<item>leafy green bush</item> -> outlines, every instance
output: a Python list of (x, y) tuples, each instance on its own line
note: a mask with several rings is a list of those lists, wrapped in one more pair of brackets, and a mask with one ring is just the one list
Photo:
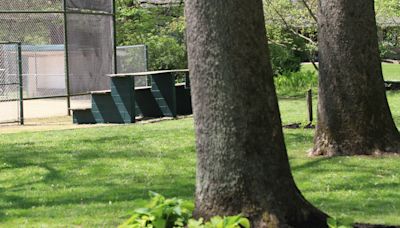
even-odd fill
[(393, 51), (395, 48), (395, 46), (390, 42), (386, 41), (382, 41), (379, 43), (380, 57), (383, 59), (395, 54), (397, 54)]
[(315, 91), (317, 90), (318, 82), (317, 77), (315, 73), (310, 71), (304, 72), (294, 72), (286, 73), (282, 75), (275, 77), (275, 84), (278, 96), (301, 96), (305, 94), (307, 90), (312, 89)]
[(204, 223), (204, 219), (196, 220), (192, 220), (194, 219), (189, 220), (188, 227), (189, 228), (250, 228), (250, 223), (248, 219), (241, 216), (242, 215), (239, 215), (235, 216), (222, 217), (218, 216), (214, 217), (208, 222)]
[(148, 47), (149, 63), (148, 61), (149, 70), (172, 69), (183, 69), (187, 68), (187, 64), (185, 47), (182, 44), (178, 43), (176, 39), (169, 36), (162, 35), (158, 36), (154, 36), (150, 37), (146, 40), (146, 44)]
[(192, 212), (194, 207), (192, 203), (175, 198), (167, 199), (163, 196), (154, 192), (150, 192), (151, 200), (146, 208), (140, 208), (135, 210), (133, 215), (124, 223), (119, 228), (155, 228), (184, 227), (188, 222), (192, 215)]
[(135, 210), (134, 213), (126, 222), (119, 226), (119, 228), (177, 228), (181, 227), (196, 228), (250, 228), (250, 224), (249, 220), (239, 215), (235, 216), (221, 217), (217, 216), (212, 218), (209, 222), (206, 222), (202, 219), (197, 220), (191, 219), (194, 206), (191, 202), (184, 201), (176, 198), (167, 199), (163, 196), (154, 192), (150, 192), (151, 200), (146, 208), (140, 208)]
[(295, 55), (294, 51), (284, 46), (274, 44), (270, 44), (269, 46), (272, 65), (272, 67), (274, 75), (280, 75), (285, 73), (286, 72), (297, 72), (300, 70), (301, 64), (301, 59), (300, 57)]
[(185, 40), (185, 24), (183, 14), (183, 6), (159, 7), (142, 8), (137, 1), (131, 1), (117, 0), (117, 41), (118, 45), (129, 45), (144, 44), (148, 46), (148, 62), (149, 70), (174, 69), (187, 68), (187, 62)]

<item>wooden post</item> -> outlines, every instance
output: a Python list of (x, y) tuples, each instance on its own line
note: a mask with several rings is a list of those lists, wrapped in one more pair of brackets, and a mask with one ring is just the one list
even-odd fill
[(312, 91), (310, 88), (307, 92), (307, 99), (306, 97), (307, 101), (308, 111), (308, 117), (309, 123), (311, 126), (313, 119), (313, 115), (312, 98)]

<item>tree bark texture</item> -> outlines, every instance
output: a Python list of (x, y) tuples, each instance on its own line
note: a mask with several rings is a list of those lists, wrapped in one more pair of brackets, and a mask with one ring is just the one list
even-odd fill
[(191, 0), (185, 2), (186, 11), (189, 64), (196, 133), (197, 159), (196, 205), (195, 216), (207, 219), (216, 215), (235, 215), (241, 213), (250, 218), (254, 227), (326, 227), (326, 215), (307, 202), (296, 187), (291, 173), (283, 137), (281, 122), (268, 51), (262, 4), (262, 0), (211, 0)]
[(319, 8), (319, 59), (320, 65), (319, 76), (319, 90), (318, 121), (314, 143), (314, 148), (310, 155), (325, 155), (329, 156), (340, 155), (364, 155), (379, 154), (389, 152), (399, 152), (400, 144), (400, 136), (391, 115), (385, 91), (378, 45), (377, 30), (373, 0), (321, 0)]

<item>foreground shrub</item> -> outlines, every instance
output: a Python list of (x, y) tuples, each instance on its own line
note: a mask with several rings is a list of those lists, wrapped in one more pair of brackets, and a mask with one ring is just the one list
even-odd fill
[(163, 196), (154, 192), (150, 192), (151, 199), (146, 208), (140, 208), (135, 210), (133, 215), (124, 223), (118, 227), (123, 228), (177, 228), (181, 227), (196, 228), (250, 228), (250, 224), (249, 220), (239, 215), (235, 216), (222, 217), (218, 216), (214, 217), (208, 222), (206, 222), (202, 219), (197, 220), (191, 219), (194, 207), (193, 203), (175, 198), (167, 199)]
[(126, 222), (119, 227), (122, 228), (150, 228), (183, 227), (187, 224), (192, 215), (194, 207), (192, 203), (175, 198), (167, 199), (163, 196), (154, 192), (150, 192), (151, 199), (149, 203), (146, 208), (140, 208), (135, 210), (133, 215)]
[(235, 216), (223, 217), (218, 216), (214, 217), (208, 222), (204, 223), (204, 219), (197, 220), (191, 219), (188, 224), (188, 228), (250, 228), (250, 223), (248, 219), (243, 217), (239, 215)]

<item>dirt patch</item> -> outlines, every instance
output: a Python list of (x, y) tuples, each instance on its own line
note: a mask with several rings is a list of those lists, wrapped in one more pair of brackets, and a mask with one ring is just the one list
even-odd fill
[(112, 126), (112, 124), (106, 124), (108, 125), (103, 124), (89, 125), (77, 125), (73, 124), (72, 117), (68, 116), (62, 116), (60, 117), (40, 118), (26, 119), (23, 126), (16, 124), (0, 124), (0, 134), (5, 134), (25, 132), (37, 132), (44, 131), (63, 130), (76, 129), (87, 128), (107, 126)]
[[(23, 102), (24, 110), (24, 115), (25, 119), (49, 118), (52, 117), (61, 117), (67, 115), (68, 111), (66, 98), (55, 98), (51, 99), (27, 100)], [(11, 101), (9, 102), (0, 102), (0, 123), (5, 122), (9, 122), (18, 120), (20, 111), (19, 108), (19, 101)], [(90, 100), (74, 100), (71, 104), (71, 108), (77, 108), (90, 106)]]
[[(16, 124), (0, 124), (0, 134), (7, 134), (25, 132), (38, 132), (42, 131), (65, 130), (77, 129), (88, 128), (100, 127), (115, 126), (119, 126), (122, 124), (83, 124), (81, 125), (73, 124), (72, 117), (68, 116), (62, 116), (60, 117), (39, 118), (27, 119), (26, 118), (25, 123), (23, 126)], [(149, 119), (138, 118), (136, 124), (148, 124), (157, 123), (163, 121), (168, 121), (178, 119), (193, 118), (192, 114), (187, 116), (180, 116), (177, 118), (166, 117)]]

